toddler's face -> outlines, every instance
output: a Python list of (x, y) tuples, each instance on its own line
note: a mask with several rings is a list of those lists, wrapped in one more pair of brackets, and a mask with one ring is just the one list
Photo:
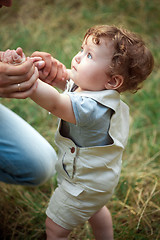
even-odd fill
[(100, 43), (99, 45), (95, 44), (92, 40), (93, 36), (89, 36), (88, 39), (83, 42), (81, 50), (72, 60), (71, 67), (71, 78), (79, 88), (79, 91), (85, 90), (94, 91), (98, 91), (106, 89), (106, 83), (110, 78), (109, 74), (107, 75), (108, 70), (111, 63), (111, 59), (113, 55), (113, 46), (110, 40), (107, 41), (102, 38), (100, 39)]

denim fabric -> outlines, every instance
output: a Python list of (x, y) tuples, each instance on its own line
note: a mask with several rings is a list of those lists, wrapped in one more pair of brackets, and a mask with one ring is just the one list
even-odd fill
[(41, 184), (50, 178), (55, 172), (55, 164), (57, 160), (57, 156), (55, 151), (49, 143), (33, 128), (26, 122), (21, 118), (13, 112), (1, 104), (0, 105), (0, 181), (7, 183), (13, 184), (28, 185), (37, 185)]

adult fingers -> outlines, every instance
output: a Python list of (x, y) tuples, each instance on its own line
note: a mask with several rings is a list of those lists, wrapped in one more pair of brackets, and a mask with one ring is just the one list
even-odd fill
[[(5, 71), (6, 75), (11, 76), (17, 76), (28, 75), (26, 74), (30, 73), (31, 70), (34, 71), (33, 68), (34, 70), (34, 65), (31, 59), (27, 58), (25, 62), (20, 65), (9, 65), (5, 66), (7, 65), (3, 66), (5, 67)], [(33, 72), (32, 73), (33, 75)]]
[(3, 85), (4, 87), (7, 86), (18, 83), (21, 83), (29, 80), (33, 74), (35, 70), (35, 66), (33, 65), (32, 61), (29, 60), (23, 64), (16, 66), (11, 65), (3, 63), (0, 63), (0, 84), (1, 88)]
[(24, 99), (31, 96), (33, 92), (34, 92), (37, 86), (37, 80), (32, 87), (28, 90), (24, 92), (16, 92), (8, 94), (3, 94), (2, 96), (0, 95), (2, 97), (9, 98)]
[(11, 93), (22, 92), (28, 91), (34, 84), (37, 79), (38, 79), (39, 75), (37, 68), (35, 68), (35, 72), (34, 73), (28, 81), (23, 82), (19, 83), (15, 83), (2, 88), (0, 88), (0, 94), (1, 96), (8, 95), (8, 97)]

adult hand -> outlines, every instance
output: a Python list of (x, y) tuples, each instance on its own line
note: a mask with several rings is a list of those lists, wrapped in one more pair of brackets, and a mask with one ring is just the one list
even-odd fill
[(38, 62), (37, 61), (37, 65), (35, 64), (39, 70), (39, 78), (49, 84), (53, 86), (55, 86), (63, 90), (64, 90), (66, 83), (66, 81), (68, 77), (68, 73), (65, 66), (60, 62), (56, 59), (52, 57), (49, 53), (44, 52), (40, 52), (36, 51), (30, 56), (33, 57), (41, 57), (44, 62), (45, 62), (45, 65), (42, 69)]
[(0, 62), (0, 97), (14, 98), (23, 99), (28, 97), (32, 94), (36, 87), (36, 80), (38, 79), (39, 75), (37, 68), (34, 65), (32, 60), (28, 58), (27, 58), (25, 62), (20, 65), (14, 66), (16, 65), (12, 65), (5, 63)]

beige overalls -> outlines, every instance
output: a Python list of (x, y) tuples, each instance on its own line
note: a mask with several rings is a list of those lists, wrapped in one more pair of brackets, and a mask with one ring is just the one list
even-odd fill
[(79, 224), (84, 222), (90, 218), (94, 213), (106, 204), (111, 197), (118, 182), (121, 170), (122, 154), (127, 142), (129, 130), (129, 111), (128, 107), (124, 102), (120, 100), (120, 96), (118, 92), (114, 90), (95, 91), (95, 92), (88, 91), (76, 92), (82, 96), (89, 97), (106, 106), (112, 109), (114, 112), (111, 118), (110, 123), (109, 133), (113, 141), (111, 145), (92, 147), (78, 147), (71, 139), (63, 137), (60, 133), (61, 120), (55, 137), (55, 141), (59, 149), (58, 156), (58, 160), (56, 165), (56, 169), (58, 173), (58, 179), (59, 185), (53, 194), (46, 212), (49, 218), (50, 218), (59, 225), (67, 229), (72, 229)]

